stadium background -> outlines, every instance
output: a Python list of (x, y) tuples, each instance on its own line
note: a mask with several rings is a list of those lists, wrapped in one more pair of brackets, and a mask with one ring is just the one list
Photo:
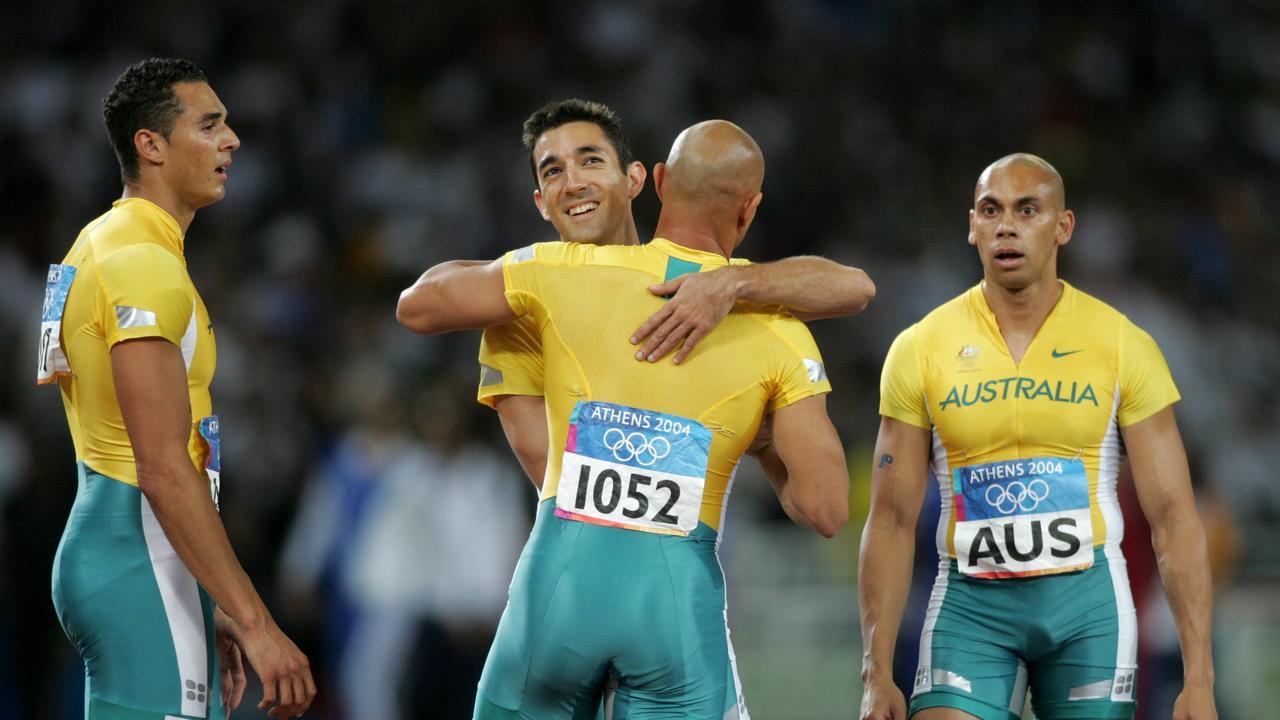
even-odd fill
[[(463, 717), (534, 502), (489, 413), (472, 402), (477, 334), (420, 339), (394, 324), (396, 294), (428, 266), (451, 257), (485, 258), (554, 235), (532, 208), (529, 168), (519, 143), (519, 122), (546, 100), (583, 95), (616, 107), (645, 166), (662, 159), (678, 130), (707, 117), (731, 118), (758, 138), (768, 161), (764, 203), (742, 253), (757, 260), (814, 252), (867, 269), (880, 291), (863, 316), (813, 324), (835, 386), (830, 409), (846, 444), (853, 481), (853, 520), (835, 541), (823, 542), (787, 522), (758, 472), (739, 477), (724, 549), (735, 643), (752, 711), (759, 718), (853, 718), (859, 690), (855, 565), (876, 417), (878, 367), (895, 332), (980, 277), (965, 225), (974, 179), (988, 161), (1017, 149), (1042, 154), (1061, 169), (1080, 225), (1061, 262), (1063, 276), (1126, 312), (1160, 341), (1185, 398), (1177, 409), (1212, 539), (1217, 587), (1216, 657), (1222, 718), (1273, 718), (1280, 695), (1279, 483), (1280, 277), (1280, 133), (1280, 9), (1275, 2), (991, 3), (806, 0), (502, 3), (317, 2), (117, 3), (48, 0), (0, 9), (0, 559), (0, 718), (76, 718), (83, 690), (79, 663), (57, 626), (48, 592), (50, 562), (74, 492), (73, 453), (57, 393), (31, 383), (43, 272), (121, 190), (101, 121), (101, 100), (125, 65), (149, 55), (183, 55), (203, 66), (241, 139), (224, 202), (200, 212), (186, 239), (190, 270), (215, 319), (220, 358), (213, 396), (226, 430), (222, 514), (240, 557), (278, 619), (312, 657), (322, 692), (311, 718), (388, 718), (387, 699), (403, 696), (415, 717)], [(1141, 717), (1157, 717), (1179, 675), (1175, 642), (1138, 523), (1127, 534), (1144, 638)], [(635, 204), (641, 236), (652, 230), (658, 203), (649, 188)], [(236, 718), (259, 717), (249, 701)]]

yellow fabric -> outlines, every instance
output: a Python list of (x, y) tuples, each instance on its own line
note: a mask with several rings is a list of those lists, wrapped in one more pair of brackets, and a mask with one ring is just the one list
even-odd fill
[(78, 267), (68, 296), (62, 324), (62, 341), (72, 373), (58, 379), (78, 459), (98, 472), (131, 485), (137, 485), (133, 453), (115, 392), (110, 353), (112, 346), (122, 341), (141, 338), (162, 338), (182, 348), (187, 367), (193, 427), (188, 446), (193, 463), (202, 468), (207, 450), (195, 427), (199, 419), (212, 414), (209, 387), (217, 360), (214, 338), (207, 311), (186, 270), (181, 229), (172, 216), (147, 200), (134, 198), (115, 201), (111, 210), (84, 227), (62, 264)]
[[(1165, 360), (1151, 337), (1111, 307), (1064, 282), (1063, 294), (1035, 336), (1020, 363), (1014, 363), (979, 284), (940, 307), (899, 335), (888, 352), (882, 375), (880, 414), (933, 432), (932, 464), (943, 492), (944, 514), (952, 492), (943, 475), (957, 468), (1022, 458), (1082, 459), (1088, 477), (1094, 546), (1118, 542), (1121, 530), (1114, 486), (1121, 452), (1117, 429), (1145, 419), (1180, 399)], [(938, 550), (956, 558), (953, 518)]]
[[(479, 357), (482, 372), (476, 400), (489, 407), (495, 407), (495, 398), (507, 395), (542, 396), (544, 382), (540, 330), (531, 317), (526, 316), (501, 325), (485, 329), (482, 335)], [(751, 265), (751, 261), (744, 258), (731, 258), (729, 264), (735, 266)], [(702, 266), (702, 271), (714, 270), (724, 264)]]
[(709, 269), (729, 264), (723, 256), (682, 247), (661, 238), (641, 246), (599, 246), (558, 242), (538, 244), (506, 254), (503, 267), (508, 302), (521, 321), (538, 328), (545, 366), (545, 392), (551, 433), (542, 498), (556, 497), (570, 414), (577, 401), (595, 400), (668, 413), (697, 420), (714, 432), (700, 520), (718, 531), (730, 481), (740, 457), (754, 437), (764, 414), (813, 395), (830, 391), (817, 346), (805, 326), (789, 315), (736, 309), (678, 367), (668, 359), (654, 364), (636, 361), (628, 335), (664, 303), (646, 288), (663, 280), (668, 261), (677, 258)]

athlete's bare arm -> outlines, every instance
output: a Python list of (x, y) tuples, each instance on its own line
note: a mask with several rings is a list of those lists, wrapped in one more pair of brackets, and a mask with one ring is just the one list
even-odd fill
[(1162, 580), (1178, 630), (1184, 667), (1184, 684), (1174, 708), (1174, 720), (1210, 720), (1218, 718), (1213, 695), (1214, 671), (1211, 653), (1212, 584), (1205, 531), (1195, 504), (1186, 456), (1172, 407), (1167, 407), (1149, 418), (1120, 429), (1128, 452), (1139, 502), (1152, 530), (1152, 540)]
[(680, 345), (673, 362), (681, 363), (702, 338), (721, 322), (738, 300), (784, 306), (803, 321), (856, 314), (864, 309), (875, 294), (875, 286), (864, 271), (816, 256), (798, 256), (768, 263), (726, 267), (707, 272), (686, 274), (669, 282), (649, 287), (652, 293), (663, 296), (674, 293), (674, 297), (640, 326), (631, 337), (632, 344), (645, 343), (637, 352), (637, 358), (655, 362)]
[(784, 509), (792, 520), (828, 538), (834, 537), (847, 520), (849, 489), (848, 473), (842, 444), (827, 414), (825, 393), (799, 400), (772, 413), (772, 446), (785, 468), (785, 474), (768, 473)]
[(114, 385), (135, 457), (139, 489), (147, 498), (170, 543), (197, 581), (210, 593), (227, 618), (216, 627), (222, 635), (230, 635), (242, 649), (263, 683), (264, 697), (260, 707), (269, 708), (269, 716), (277, 718), (294, 717), (308, 709), (316, 691), (307, 659), (277, 626), (236, 557), (212, 501), (209, 481), (196, 469), (188, 453), (188, 442), (193, 428), (185, 364), (179, 348), (165, 339), (147, 338), (120, 342), (110, 350)]
[(507, 439), (520, 464), (537, 490), (541, 492), (546, 468), (549, 439), (545, 400), (542, 396), (512, 395), (502, 395), (493, 397), (494, 405)]
[(444, 262), (431, 268), (413, 285), (402, 292), (396, 310), (397, 321), (419, 334), (432, 334), (488, 327), (512, 320), (516, 317), (506, 300), (502, 264), (502, 259), (489, 262), (460, 260)]
[(914, 554), (916, 526), (926, 490), (929, 431), (890, 417), (882, 417), (874, 454), (869, 515), (863, 532), (859, 560), (858, 587), (863, 649), (861, 719), (866, 720), (907, 720), (905, 697), (893, 682), (892, 670), (894, 650), (909, 590)]

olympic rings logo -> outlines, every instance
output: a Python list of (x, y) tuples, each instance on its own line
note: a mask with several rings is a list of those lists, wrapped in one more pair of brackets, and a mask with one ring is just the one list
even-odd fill
[(633, 460), (641, 466), (648, 467), (671, 453), (671, 443), (664, 437), (649, 438), (640, 432), (625, 433), (617, 428), (610, 428), (603, 435), (602, 442), (605, 448), (611, 451), (618, 462), (628, 462)]
[(1040, 503), (1049, 497), (1050, 489), (1048, 483), (1043, 480), (1037, 478), (1025, 484), (1019, 481), (1015, 481), (1003, 486), (997, 485), (989, 486), (985, 493), (985, 498), (989, 505), (1002, 514), (1008, 515), (1019, 509), (1025, 512), (1030, 512), (1037, 508)]

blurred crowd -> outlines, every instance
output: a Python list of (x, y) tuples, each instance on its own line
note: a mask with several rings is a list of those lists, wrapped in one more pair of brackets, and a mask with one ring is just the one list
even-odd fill
[[(395, 718), (400, 699), (444, 709), (432, 717), (463, 717), (532, 514), (534, 494), (510, 456), (491, 412), (473, 403), (478, 335), (418, 338), (394, 323), (396, 295), (430, 265), (455, 257), (486, 258), (554, 235), (531, 205), (534, 182), (519, 139), (521, 121), (545, 101), (578, 95), (605, 102), (620, 112), (638, 158), (651, 167), (682, 128), (709, 116), (731, 119), (756, 137), (766, 156), (765, 200), (741, 253), (758, 261), (815, 252), (868, 270), (880, 292), (863, 316), (813, 324), (833, 382), (832, 413), (853, 458), (874, 438), (880, 363), (895, 333), (981, 277), (965, 228), (975, 179), (985, 164), (1011, 151), (1031, 151), (1058, 165), (1080, 224), (1059, 262), (1064, 278), (1125, 312), (1160, 342), (1184, 397), (1177, 412), (1215, 540), (1221, 582), (1266, 583), (1280, 579), (1280, 545), (1270, 539), (1280, 520), (1280, 301), (1280, 165), (1280, 9), (1274, 2), (998, 3), (789, 0), (503, 3), (347, 2), (110, 3), (49, 0), (0, 9), (0, 378), (0, 718), (74, 718), (82, 671), (58, 627), (49, 598), (50, 563), (75, 491), (73, 452), (57, 392), (33, 384), (38, 316), (47, 264), (60, 261), (79, 229), (120, 195), (120, 179), (101, 123), (101, 101), (126, 65), (149, 55), (187, 56), (205, 70), (241, 140), (223, 202), (199, 212), (186, 240), (189, 268), (214, 320), (219, 354), (213, 403), (224, 424), (223, 518), (242, 561), (286, 630), (298, 637), (326, 680), (316, 718)], [(641, 237), (652, 230), (658, 202), (648, 187), (635, 206)], [(772, 507), (749, 517), (785, 523)]]

